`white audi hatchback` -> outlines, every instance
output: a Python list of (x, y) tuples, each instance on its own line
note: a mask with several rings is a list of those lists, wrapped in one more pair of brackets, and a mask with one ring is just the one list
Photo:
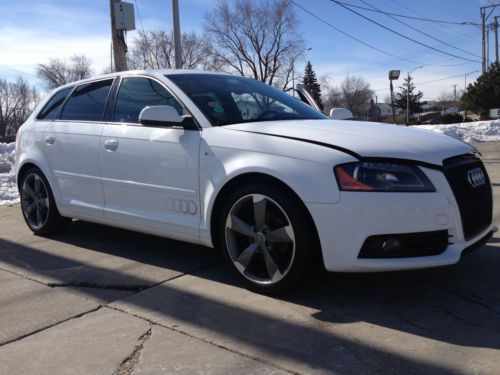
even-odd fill
[(440, 266), (456, 263), (462, 255), (487, 240), (495, 229), (492, 224), (492, 188), (483, 164), (472, 146), (440, 134), (396, 126), (347, 121), (333, 121), (297, 99), (270, 86), (251, 79), (232, 75), (178, 70), (154, 70), (117, 73), (70, 84), (55, 90), (37, 109), (20, 129), (17, 140), (17, 174), (23, 215), (29, 228), (36, 234), (45, 235), (61, 230), (73, 219), (85, 220), (220, 248), (231, 267), (249, 288), (262, 292), (278, 292), (295, 285), (320, 261), (328, 271), (385, 271)]

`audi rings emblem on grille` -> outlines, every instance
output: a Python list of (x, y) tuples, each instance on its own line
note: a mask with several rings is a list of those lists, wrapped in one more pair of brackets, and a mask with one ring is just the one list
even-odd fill
[(471, 186), (475, 188), (480, 186), (486, 183), (486, 178), (481, 168), (476, 168), (469, 170), (467, 173), (467, 179)]
[(197, 207), (196, 203), (192, 200), (181, 199), (171, 198), (167, 198), (166, 205), (168, 211), (184, 214), (195, 215), (197, 212)]

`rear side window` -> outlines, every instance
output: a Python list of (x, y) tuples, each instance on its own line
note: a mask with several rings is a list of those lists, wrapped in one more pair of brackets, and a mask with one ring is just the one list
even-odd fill
[(71, 96), (67, 101), (64, 107), (62, 114), (61, 119), (65, 120), (88, 121), (102, 121), (104, 111), (109, 91), (112, 84), (113, 80), (104, 80), (78, 86), (73, 92)]
[(67, 96), (73, 88), (66, 88), (53, 95), (53, 96), (47, 103), (39, 113), (36, 119), (44, 119), (48, 120), (55, 119), (59, 119), (63, 103)]
[(144, 77), (129, 77), (123, 79), (116, 100), (114, 116), (114, 121), (118, 122), (135, 123), (139, 123), (139, 114), (144, 107), (149, 106), (165, 105), (174, 107), (180, 115), (185, 114), (183, 107), (162, 85), (155, 81)]

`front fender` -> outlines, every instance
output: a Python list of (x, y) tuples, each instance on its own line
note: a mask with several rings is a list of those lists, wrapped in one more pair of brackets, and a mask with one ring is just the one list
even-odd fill
[(338, 202), (340, 198), (339, 190), (334, 175), (332, 166), (285, 156), (275, 155), (249, 151), (243, 151), (224, 148), (211, 148), (209, 152), (201, 152), (200, 169), (200, 196), (202, 211), (200, 230), (201, 237), (210, 238), (211, 213), (218, 194), (226, 184), (235, 178), (250, 173), (260, 173), (276, 178), (293, 190), (304, 203), (327, 203), (332, 204)]

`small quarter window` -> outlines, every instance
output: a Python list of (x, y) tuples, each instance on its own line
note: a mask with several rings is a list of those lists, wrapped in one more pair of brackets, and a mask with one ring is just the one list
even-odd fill
[(139, 115), (143, 108), (150, 106), (156, 106), (161, 105), (174, 107), (180, 115), (184, 115), (185, 111), (183, 107), (162, 85), (155, 81), (144, 77), (129, 77), (123, 79), (117, 96), (114, 115), (114, 121), (118, 122), (135, 123), (139, 123)]
[(62, 114), (61, 119), (65, 120), (86, 121), (102, 121), (104, 111), (109, 91), (112, 84), (113, 80), (104, 80), (102, 81), (94, 82), (78, 86), (67, 101), (64, 107)]
[(37, 117), (39, 120), (43, 119), (47, 120), (58, 119), (60, 118), (61, 110), (65, 99), (72, 89), (73, 88), (66, 88), (59, 91), (55, 94), (53, 96), (47, 103), (39, 113)]

